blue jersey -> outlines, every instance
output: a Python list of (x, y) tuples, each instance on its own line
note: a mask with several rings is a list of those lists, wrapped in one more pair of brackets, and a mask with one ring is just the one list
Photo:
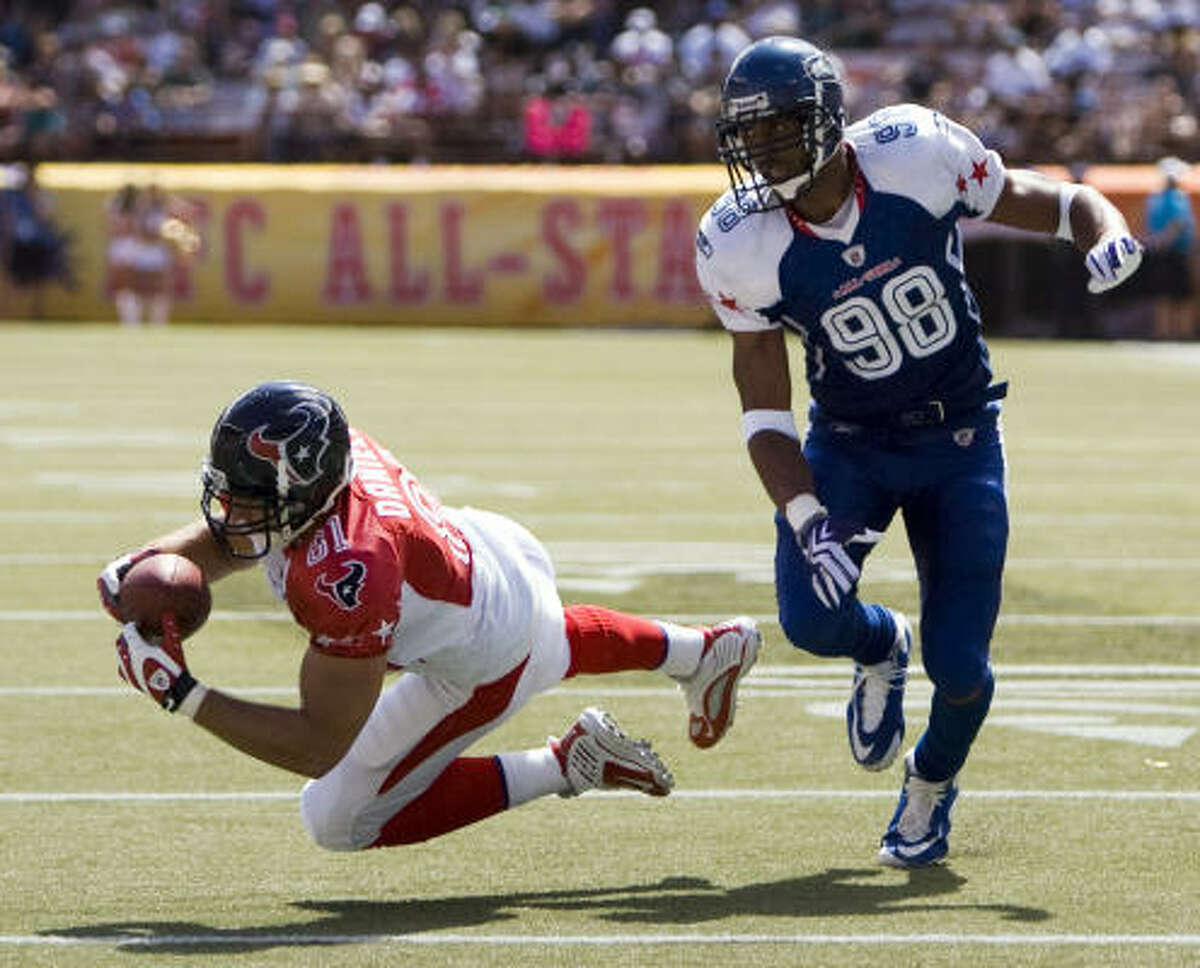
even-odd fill
[(845, 140), (855, 175), (855, 191), (828, 223), (808, 224), (788, 209), (753, 213), (741, 212), (729, 190), (703, 218), (697, 238), (697, 275), (723, 325), (734, 333), (788, 327), (803, 336), (810, 394), (825, 417), (868, 424), (885, 423), (896, 413), (937, 399), (952, 409), (979, 401), (992, 376), (977, 305), (966, 281), (958, 219), (987, 217), (1004, 186), (1003, 161), (969, 130), (928, 109), (912, 104), (880, 110), (846, 129)]
[(1195, 219), (1188, 196), (1179, 188), (1168, 188), (1148, 196), (1146, 204), (1146, 216), (1147, 230), (1154, 235), (1163, 232), (1177, 222), (1180, 226), (1179, 233), (1171, 243), (1169, 247), (1171, 251), (1187, 254), (1191, 250), (1195, 232)]

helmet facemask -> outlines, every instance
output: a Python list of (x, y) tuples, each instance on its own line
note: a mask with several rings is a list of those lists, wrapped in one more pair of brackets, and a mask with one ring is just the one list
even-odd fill
[(274, 494), (236, 493), (230, 490), (226, 474), (206, 461), (201, 468), (202, 488), (201, 509), (210, 531), (221, 547), (235, 559), (258, 559), (270, 551), (273, 535), (278, 536), (282, 544), (287, 543), (280, 505)]
[(739, 206), (745, 211), (764, 211), (779, 208), (808, 191), (817, 175), (836, 154), (842, 131), (840, 119), (817, 103), (807, 103), (785, 111), (755, 109), (737, 111), (735, 101), (717, 123), (718, 155), (726, 166)]
[(845, 119), (843, 88), (833, 61), (820, 49), (798, 38), (768, 37), (751, 44), (735, 60), (722, 86), (720, 114), (716, 124), (719, 159), (726, 165), (736, 202), (744, 212), (778, 209), (810, 190), (818, 174), (839, 153)]

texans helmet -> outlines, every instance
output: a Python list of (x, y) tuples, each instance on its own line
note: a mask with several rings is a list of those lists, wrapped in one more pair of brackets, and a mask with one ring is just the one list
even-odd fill
[(789, 37), (768, 37), (751, 44), (736, 57), (722, 86), (720, 114), (716, 124), (719, 159), (726, 165), (737, 202), (744, 211), (759, 211), (778, 208), (807, 191), (819, 171), (835, 156), (841, 142), (845, 119), (842, 85), (834, 64), (824, 52), (806, 41)]
[(212, 432), (209, 454), (202, 468), (202, 510), (210, 531), (222, 547), (236, 558), (259, 558), (269, 551), (273, 535), (286, 546), (319, 516), (329, 509), (350, 480), (351, 470), (349, 427), (341, 409), (330, 396), (314, 387), (291, 381), (271, 381), (256, 386), (235, 399), (220, 415)]

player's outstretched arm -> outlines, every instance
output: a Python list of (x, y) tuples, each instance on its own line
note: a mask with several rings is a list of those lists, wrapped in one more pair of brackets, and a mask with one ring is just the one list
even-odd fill
[(211, 583), (225, 577), (234, 571), (254, 564), (253, 560), (235, 559), (217, 543), (203, 519), (198, 519), (182, 527), (148, 542), (140, 549), (120, 555), (108, 563), (97, 578), (97, 587), (102, 606), (119, 622), (123, 621), (119, 599), (121, 582), (135, 563), (151, 555), (161, 553), (174, 553), (190, 559), (201, 569), (207, 582)]
[(347, 658), (326, 655), (310, 647), (302, 666), (300, 684), (301, 703), (298, 709), (245, 701), (206, 686), (190, 674), (173, 616), (166, 615), (162, 642), (145, 637), (134, 622), (126, 623), (116, 643), (119, 676), (132, 687), (144, 693), (169, 712), (183, 714), (231, 746), (262, 761), (305, 776), (318, 777), (327, 772), (346, 754), (375, 705), (386, 669), (386, 656)]
[(184, 526), (154, 540), (146, 545), (159, 551), (179, 554), (190, 559), (201, 568), (207, 581), (211, 583), (225, 577), (236, 570), (252, 566), (256, 561), (234, 558), (217, 542), (203, 518), (199, 518)]
[(300, 678), (300, 707), (296, 709), (242, 700), (215, 689), (208, 689), (193, 718), (195, 722), (234, 748), (260, 760), (301, 775), (315, 778), (324, 775), (345, 755), (370, 714), (379, 695), (387, 665), (386, 655), (352, 658), (327, 655), (310, 646), (303, 662)]
[(1088, 285), (1090, 292), (1097, 293), (1116, 287), (1135, 273), (1141, 262), (1142, 246), (1132, 234), (1123, 215), (1112, 203), (1093, 187), (1053, 179), (1034, 171), (1016, 169), (1007, 171), (1003, 190), (988, 219), (1020, 229), (1054, 235), (1073, 244), (1084, 256), (1091, 279)]

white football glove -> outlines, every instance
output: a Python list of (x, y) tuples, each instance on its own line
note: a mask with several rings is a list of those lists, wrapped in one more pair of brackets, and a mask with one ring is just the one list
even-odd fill
[(174, 616), (168, 613), (163, 616), (163, 640), (161, 646), (144, 637), (133, 622), (125, 624), (116, 642), (119, 678), (149, 696), (169, 712), (181, 712), (190, 718), (194, 716), (207, 691), (190, 673), (186, 665)]
[(1084, 258), (1091, 277), (1088, 283), (1089, 292), (1096, 294), (1109, 290), (1121, 284), (1136, 272), (1142, 260), (1143, 246), (1130, 235), (1122, 233), (1113, 233), (1103, 236), (1088, 252)]
[(805, 559), (812, 569), (812, 588), (818, 600), (830, 611), (840, 608), (844, 598), (854, 590), (860, 578), (860, 569), (849, 553), (849, 547), (854, 544), (874, 545), (883, 537), (882, 533), (853, 522), (831, 517), (822, 509), (810, 517), (796, 534)]
[(107, 564), (97, 579), (97, 588), (103, 608), (118, 622), (125, 622), (120, 607), (119, 594), (121, 582), (133, 565), (158, 553), (157, 549), (146, 548), (122, 555)]

